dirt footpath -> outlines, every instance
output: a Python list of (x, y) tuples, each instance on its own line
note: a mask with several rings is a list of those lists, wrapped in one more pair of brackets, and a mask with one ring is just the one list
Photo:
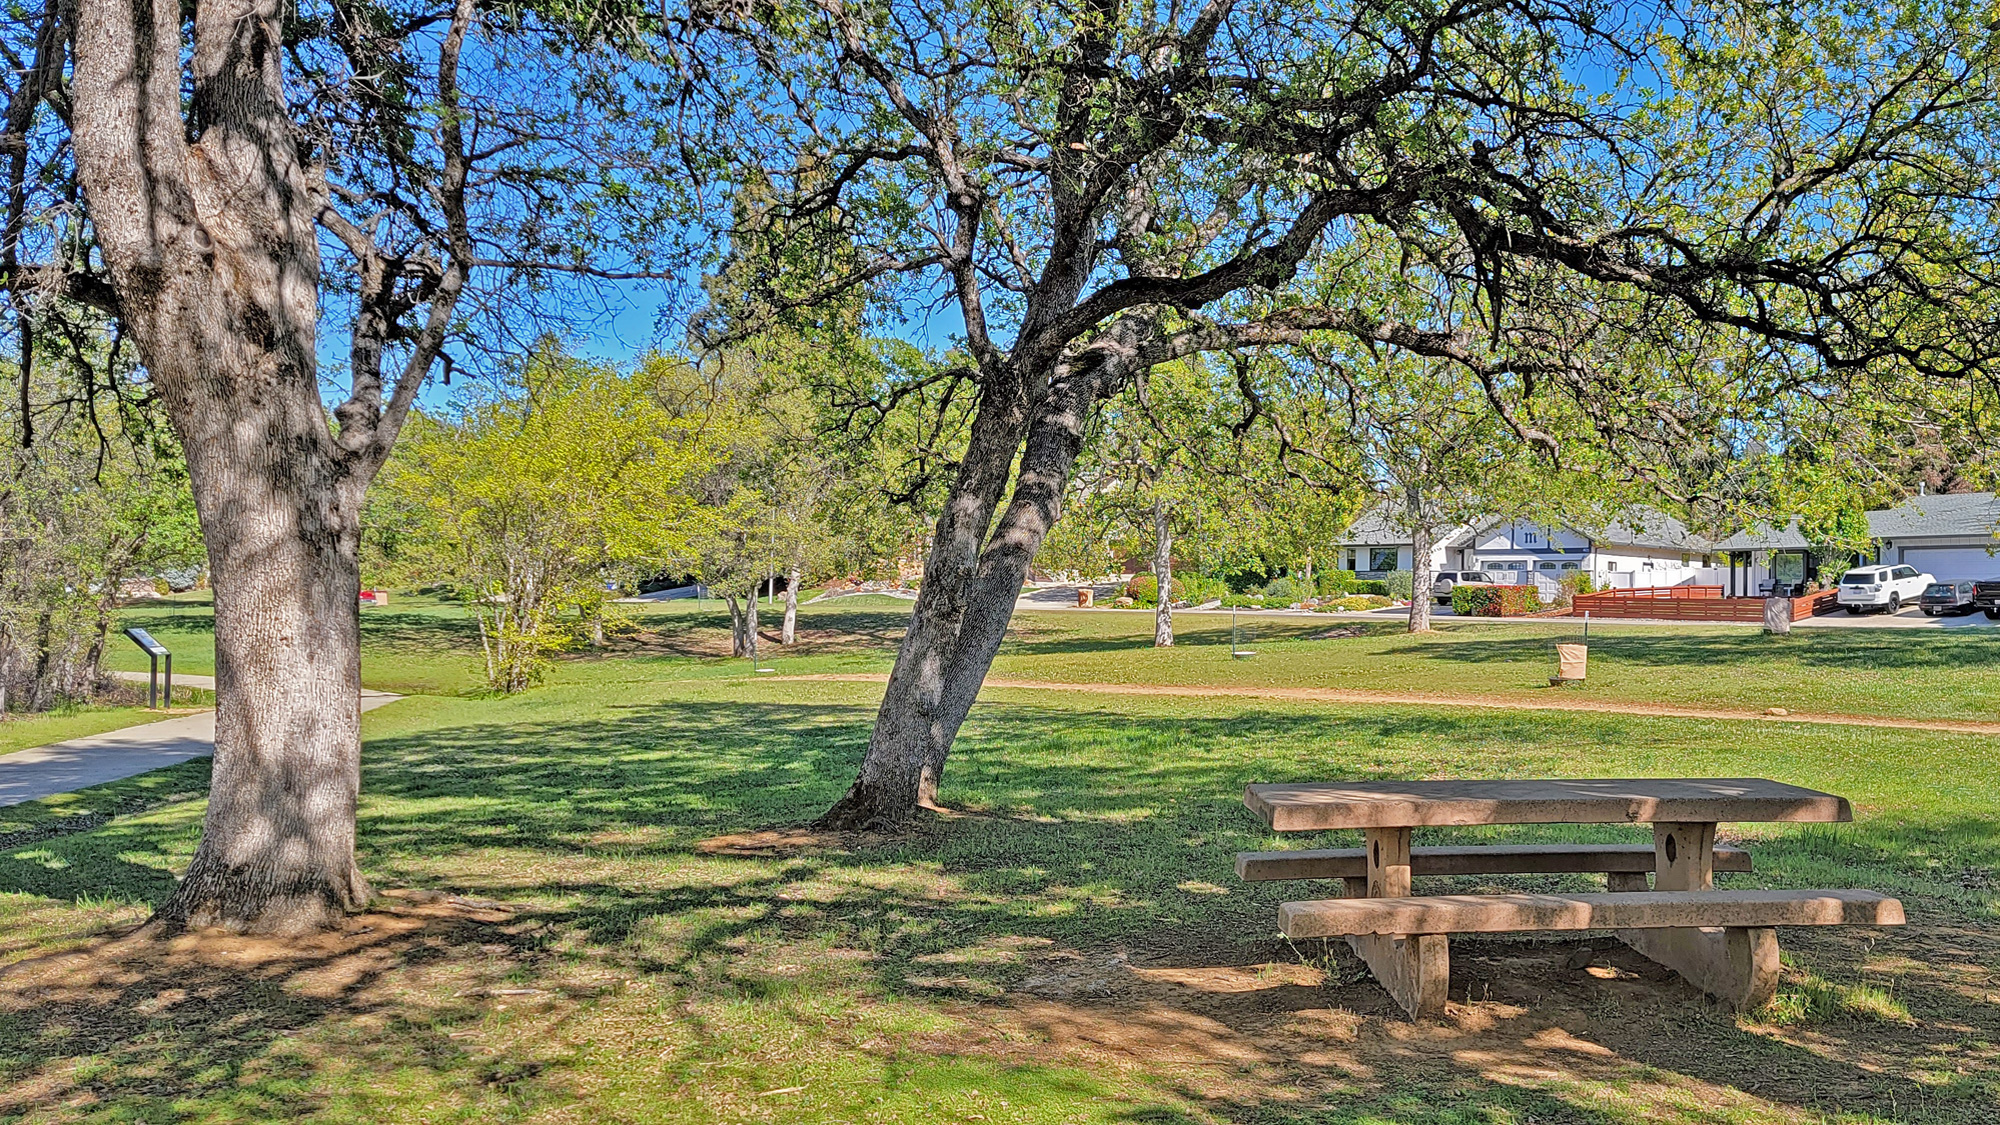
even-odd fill
[[(1796, 723), (1869, 727), (2000, 736), (2000, 721), (1932, 720), (1844, 714), (1788, 712), (1782, 714), (1744, 709), (1690, 707), (1589, 699), (1560, 695), (1552, 690), (1548, 699), (1473, 693), (1430, 693), (1297, 687), (1052, 682), (990, 677), (984, 687), (1123, 695), (1268, 699), (1345, 704), (1386, 704), (1471, 709), (1585, 712), (1675, 718)], [(886, 683), (887, 675), (855, 673), (776, 676), (771, 680)]]

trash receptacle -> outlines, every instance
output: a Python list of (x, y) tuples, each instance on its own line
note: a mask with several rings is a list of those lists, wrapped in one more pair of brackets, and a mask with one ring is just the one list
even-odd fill
[(1091, 607), (1094, 603), (1094, 590), (1089, 587), (1078, 587), (1076, 605), (1080, 607)]
[(1790, 598), (1782, 596), (1770, 596), (1764, 600), (1764, 625), (1767, 633), (1777, 635), (1788, 635), (1793, 624), (1792, 603)]
[(1565, 682), (1580, 682), (1586, 678), (1588, 646), (1580, 643), (1557, 644), (1558, 668), (1558, 680)]

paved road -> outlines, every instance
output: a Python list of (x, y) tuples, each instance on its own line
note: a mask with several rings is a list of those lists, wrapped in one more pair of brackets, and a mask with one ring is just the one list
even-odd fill
[[(1990, 620), (1982, 613), (1940, 618), (1928, 617), (1915, 607), (1906, 607), (1897, 614), (1871, 613), (1850, 616), (1843, 611), (1795, 620), (1795, 627), (1922, 629), (1959, 628), (2000, 628), (2000, 621)], [(1236, 610), (1243, 618), (1272, 617), (1363, 620), (1406, 620), (1408, 609), (1400, 606), (1352, 613), (1324, 613), (1299, 610)], [(1072, 585), (1028, 588), (1021, 596), (1016, 608), (1026, 610), (1075, 610), (1076, 587)], [(1594, 624), (1681, 627), (1737, 626), (1761, 630), (1762, 622), (1696, 622), (1662, 619), (1618, 619), (1594, 619)], [(1479, 617), (1465, 620), (1498, 625), (1514, 625), (1540, 622), (1571, 626), (1581, 625), (1581, 618), (1562, 617), (1529, 619)], [(1103, 612), (1118, 588), (1103, 583), (1096, 587), (1099, 605), (1088, 612)], [(1442, 621), (1456, 619), (1448, 606), (1433, 606), (1433, 618)], [(1231, 614), (1229, 609), (1175, 610), (1176, 617), (1188, 613)], [(1153, 614), (1152, 608), (1123, 611)]]
[[(213, 754), (214, 716), (210, 711), (0, 755), (0, 807), (101, 784)], [(363, 689), (360, 707), (365, 711), (396, 701), (401, 696)], [(212, 676), (176, 676), (176, 683), (213, 689)], [(146, 679), (144, 673), (119, 673), (124, 678)]]

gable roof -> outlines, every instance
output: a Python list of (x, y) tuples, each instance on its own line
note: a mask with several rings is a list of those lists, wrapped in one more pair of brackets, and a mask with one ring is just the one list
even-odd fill
[[(1409, 545), (1412, 540), (1411, 533), (1395, 525), (1395, 517), (1402, 507), (1396, 500), (1384, 500), (1369, 509), (1353, 521), (1345, 531), (1335, 538), (1336, 543), (1343, 546), (1394, 546)], [(1451, 547), (1469, 531), (1467, 525), (1456, 525), (1440, 535), (1437, 545)]]
[(1715, 544), (1715, 549), (1726, 551), (1779, 550), (1798, 550), (1812, 547), (1801, 527), (1801, 520), (1794, 516), (1781, 528), (1769, 526), (1742, 529)]
[(1600, 529), (1576, 528), (1589, 534), (1596, 542), (1618, 546), (1653, 546), (1704, 551), (1712, 549), (1714, 545), (1710, 540), (1693, 532), (1681, 521), (1672, 515), (1644, 505), (1634, 505)]
[(1870, 535), (1878, 539), (1895, 539), (1932, 536), (1993, 536), (2000, 527), (2000, 499), (1990, 492), (1914, 496), (1895, 508), (1866, 512)]
[[(1633, 506), (1601, 528), (1560, 525), (1592, 539), (1597, 544), (1615, 546), (1654, 546), (1675, 549), (1705, 551), (1712, 549), (1710, 541), (1690, 531), (1679, 519), (1651, 507)], [(1411, 535), (1393, 525), (1396, 502), (1388, 499), (1365, 512), (1336, 540), (1343, 545), (1366, 546), (1406, 545)], [(1514, 521), (1517, 517), (1492, 516), (1453, 529), (1440, 536), (1439, 544), (1448, 548), (1461, 546), (1473, 536)], [(1542, 521), (1519, 517), (1524, 521), (1540, 525)]]

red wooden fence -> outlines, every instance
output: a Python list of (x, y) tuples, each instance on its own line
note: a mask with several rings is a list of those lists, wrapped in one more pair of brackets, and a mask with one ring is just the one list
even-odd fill
[[(1641, 588), (1575, 595), (1571, 612), (1575, 617), (1587, 612), (1594, 618), (1628, 618), (1761, 623), (1764, 619), (1764, 599), (1755, 597), (1725, 597), (1721, 586), (1678, 586)], [(1836, 591), (1827, 590), (1791, 599), (1794, 620), (1836, 609)]]

